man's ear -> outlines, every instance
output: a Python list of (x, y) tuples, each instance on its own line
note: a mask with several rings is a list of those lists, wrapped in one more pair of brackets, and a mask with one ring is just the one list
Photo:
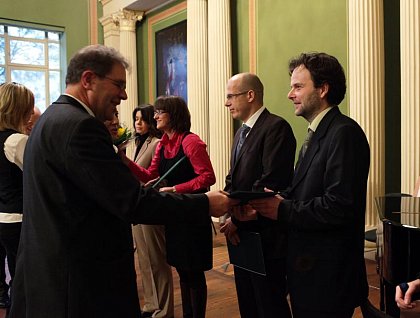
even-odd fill
[(81, 81), (80, 81), (83, 87), (87, 89), (90, 89), (94, 83), (95, 79), (97, 76), (95, 73), (89, 70), (87, 70), (83, 72), (81, 76)]
[(320, 89), (320, 96), (321, 98), (325, 98), (326, 97), (328, 92), (329, 92), (329, 85), (328, 83), (324, 83), (319, 89)]
[(248, 102), (253, 102), (255, 99), (256, 98), (256, 94), (254, 90), (249, 90), (247, 93)]

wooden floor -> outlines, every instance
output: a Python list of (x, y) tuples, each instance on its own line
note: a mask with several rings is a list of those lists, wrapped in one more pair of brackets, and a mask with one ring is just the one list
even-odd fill
[[(236, 297), (236, 293), (233, 272), (233, 266), (228, 263), (228, 257), (225, 239), (223, 235), (219, 233), (213, 240), (213, 260), (214, 265), (212, 270), (206, 272), (208, 291), (208, 298), (206, 318), (240, 318)], [(379, 280), (376, 271), (376, 265), (374, 261), (366, 259), (366, 265), (370, 289), (369, 292), (369, 298), (371, 302), (375, 307), (379, 308)], [(174, 285), (175, 309), (175, 318), (181, 318), (182, 314), (181, 299), (177, 272), (173, 269)], [(409, 318), (420, 317), (420, 309), (415, 312), (410, 312), (402, 313), (400, 317)], [(140, 273), (137, 278), (139, 288), (140, 302), (144, 300), (141, 298), (142, 292)], [(363, 318), (359, 308), (357, 308), (352, 318)], [(4, 309), (0, 309), (0, 318), (4, 318), (6, 313)]]
[[(240, 318), (236, 297), (236, 292), (233, 274), (233, 266), (228, 263), (228, 257), (225, 239), (223, 235), (219, 234), (213, 239), (213, 269), (206, 273), (208, 292), (208, 301), (206, 318)], [(379, 280), (376, 271), (376, 265), (374, 261), (366, 260), (370, 290), (369, 300), (378, 308), (379, 306)], [(173, 270), (175, 292), (175, 318), (182, 318), (182, 311), (180, 295), (178, 283), (177, 271)], [(361, 318), (363, 317), (358, 307), (352, 318)], [(139, 284), (141, 294), (141, 284)]]

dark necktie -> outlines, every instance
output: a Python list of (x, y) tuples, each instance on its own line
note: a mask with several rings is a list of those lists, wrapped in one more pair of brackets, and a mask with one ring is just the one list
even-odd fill
[(309, 128), (308, 129), (308, 133), (302, 145), (301, 151), (300, 154), (301, 160), (304, 157), (308, 147), (311, 139), (314, 132)]
[(240, 129), (240, 134), (237, 146), (236, 145), (235, 156), (235, 162), (237, 159), (239, 154), (247, 135), (251, 128), (252, 127), (250, 127), (246, 125), (244, 123)]

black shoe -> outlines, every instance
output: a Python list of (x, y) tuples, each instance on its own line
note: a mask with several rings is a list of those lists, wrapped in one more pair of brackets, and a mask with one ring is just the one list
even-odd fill
[(0, 297), (0, 308), (9, 308), (10, 306), (10, 299), (8, 295), (6, 294)]
[(142, 312), (142, 313), (141, 317), (144, 318), (152, 317), (154, 313), (155, 312)]

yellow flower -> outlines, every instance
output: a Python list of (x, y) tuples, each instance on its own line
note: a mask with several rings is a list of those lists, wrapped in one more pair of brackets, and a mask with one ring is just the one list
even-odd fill
[(127, 128), (119, 127), (117, 133), (117, 138), (118, 138), (122, 137), (127, 130)]
[(126, 127), (120, 126), (118, 129), (117, 133), (117, 137), (114, 141), (114, 145), (117, 146), (121, 145), (121, 144), (130, 140), (132, 136), (132, 132)]

